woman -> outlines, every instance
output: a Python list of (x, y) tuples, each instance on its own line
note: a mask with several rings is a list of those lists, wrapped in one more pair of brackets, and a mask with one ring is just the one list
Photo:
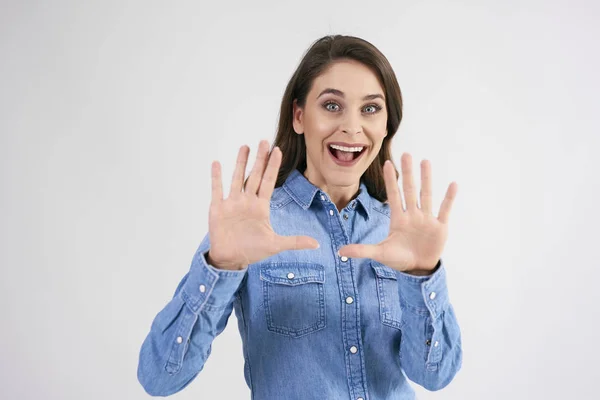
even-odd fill
[(220, 163), (212, 163), (212, 197), (209, 215), (209, 230), (193, 258), (189, 272), (182, 278), (171, 301), (158, 313), (141, 348), (137, 377), (148, 394), (166, 396), (182, 390), (199, 374), (210, 354), (212, 340), (222, 332), (234, 307), (243, 344), (245, 378), (254, 399), (413, 399), (415, 395), (406, 378), (430, 390), (442, 389), (451, 381), (462, 364), (461, 333), (448, 295), (445, 266), (440, 258), (447, 235), (449, 212), (457, 190), (455, 182), (450, 185), (437, 218), (431, 214), (431, 169), (429, 161), (421, 162), (420, 208), (417, 203), (409, 153), (401, 156), (402, 182), (407, 207), (404, 211), (395, 168), (391, 161), (390, 144), (402, 118), (402, 97), (395, 75), (387, 59), (371, 44), (359, 38), (339, 35), (320, 38), (308, 50), (288, 85), (282, 101), (278, 131), (271, 152), (267, 142), (262, 140), (250, 175), (244, 183), (249, 147), (241, 146), (228, 198), (223, 199)]

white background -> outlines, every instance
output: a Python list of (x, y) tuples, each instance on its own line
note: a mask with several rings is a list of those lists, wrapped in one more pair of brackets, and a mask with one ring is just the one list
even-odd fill
[[(273, 140), (282, 93), (303, 52), (319, 37), (332, 33), (352, 34), (372, 42), (387, 56), (396, 72), (405, 101), (404, 117), (393, 145), (396, 165), (403, 151), (412, 153), (416, 173), (423, 157), (432, 161), (435, 211), (452, 180), (460, 185), (450, 219), (450, 235), (444, 251), (451, 297), (463, 335), (464, 366), (447, 389), (433, 393), (417, 387), (419, 399), (491, 400), (496, 399), (594, 399), (600, 377), (598, 339), (599, 222), (599, 54), (598, 49), (600, 6), (594, 1), (470, 1), (285, 2), (31, 1), (2, 1), (0, 11), (0, 269), (0, 399), (147, 399), (136, 378), (139, 349), (155, 315), (167, 304), (207, 229), (211, 161), (221, 160), (227, 192), (238, 147), (248, 143), (252, 162), (260, 139)], [(233, 313), (225, 331), (214, 340), (212, 353), (202, 373), (174, 399), (248, 399), (250, 393), (244, 381), (241, 341)]]

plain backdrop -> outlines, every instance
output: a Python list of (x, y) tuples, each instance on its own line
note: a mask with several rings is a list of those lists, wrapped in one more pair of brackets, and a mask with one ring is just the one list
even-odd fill
[[(412, 154), (416, 181), (420, 183), (418, 164), (424, 157), (432, 162), (435, 214), (451, 181), (459, 183), (444, 254), (451, 297), (463, 335), (464, 366), (447, 389), (430, 393), (414, 384), (420, 400), (596, 399), (600, 377), (598, 339), (600, 184), (598, 177), (600, 64), (598, 48), (600, 6), (595, 1), (472, 1), (282, 2), (37, 1), (1, 2), (0, 15), (0, 243), (0, 399), (147, 399), (136, 378), (139, 350), (153, 319), (170, 299), (207, 228), (211, 161), (221, 160), (226, 192), (239, 146), (249, 144), (252, 164), (260, 138), (273, 141), (282, 93), (304, 51), (320, 36), (335, 33), (355, 35), (370, 41), (387, 56), (397, 75), (404, 98), (404, 118), (392, 145), (397, 166), (403, 151)], [(215, 339), (206, 367), (189, 387), (172, 397), (178, 399), (250, 399), (250, 392), (244, 380), (241, 341), (233, 312), (225, 331)]]

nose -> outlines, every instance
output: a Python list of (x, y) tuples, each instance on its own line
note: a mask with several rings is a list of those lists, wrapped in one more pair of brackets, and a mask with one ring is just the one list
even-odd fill
[(360, 122), (360, 118), (354, 115), (348, 115), (344, 120), (342, 124), (342, 131), (345, 133), (352, 134), (356, 134), (361, 132), (362, 130)]
[(345, 129), (341, 130), (345, 133), (352, 134), (357, 134), (361, 132), (361, 129), (359, 128), (355, 128), (357, 129)]

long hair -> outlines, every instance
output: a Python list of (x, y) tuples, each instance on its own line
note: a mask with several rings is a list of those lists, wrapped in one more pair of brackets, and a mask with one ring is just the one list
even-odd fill
[(296, 169), (303, 173), (306, 168), (306, 147), (304, 135), (296, 134), (293, 128), (293, 102), (296, 98), (298, 107), (304, 107), (306, 103), (306, 98), (316, 77), (325, 71), (330, 64), (338, 60), (350, 59), (360, 62), (371, 69), (377, 76), (385, 92), (386, 104), (388, 113), (387, 124), (387, 135), (384, 139), (380, 150), (377, 156), (361, 177), (371, 195), (383, 202), (387, 201), (383, 171), (384, 162), (388, 159), (392, 161), (397, 179), (399, 174), (391, 156), (391, 140), (394, 136), (402, 119), (402, 95), (394, 72), (387, 58), (373, 45), (367, 41), (358, 37), (342, 35), (327, 35), (315, 41), (305, 53), (296, 70), (288, 83), (281, 102), (277, 132), (271, 150), (276, 146), (280, 147), (282, 154), (282, 160), (275, 187), (281, 186), (292, 171)]

